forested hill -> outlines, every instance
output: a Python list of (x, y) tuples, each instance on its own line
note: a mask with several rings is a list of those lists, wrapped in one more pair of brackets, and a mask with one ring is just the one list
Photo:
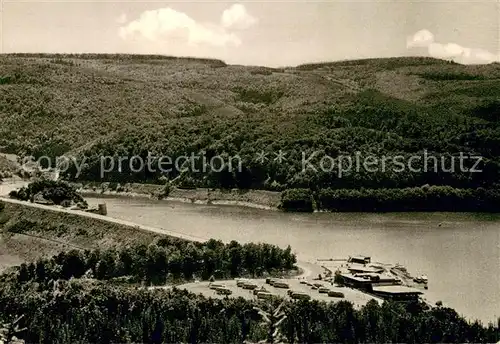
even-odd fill
[[(252, 188), (278, 190), (303, 187), (316, 189), (391, 188), (418, 187), (425, 185), (448, 185), (455, 188), (493, 188), (499, 179), (500, 131), (500, 64), (467, 66), (429, 58), (403, 58), (373, 59), (304, 65), (282, 69), (229, 65), (217, 60), (176, 58), (159, 56), (103, 55), (1, 55), (0, 60), (0, 148), (11, 153), (55, 156), (67, 153), (94, 157), (79, 179), (100, 179), (97, 157), (101, 155), (167, 155), (173, 158), (202, 152), (209, 158), (215, 155), (241, 156), (244, 168), (242, 172), (212, 173), (185, 172), (180, 178), (175, 172), (169, 175), (176, 183), (203, 186)], [(388, 156), (421, 154), (424, 150), (447, 159), (460, 152), (483, 156), (482, 173), (444, 172), (387, 171), (344, 173), (340, 179), (336, 170), (329, 172), (302, 171), (302, 157), (317, 152), (317, 157), (346, 155), (353, 156), (358, 150), (363, 155)], [(129, 174), (125, 165), (121, 172), (106, 174), (106, 178), (118, 181), (156, 181), (161, 175), (152, 173)], [(278, 164), (273, 159), (280, 149), (286, 154), (286, 160)], [(256, 153), (266, 151), (268, 159), (263, 162), (256, 160)]]

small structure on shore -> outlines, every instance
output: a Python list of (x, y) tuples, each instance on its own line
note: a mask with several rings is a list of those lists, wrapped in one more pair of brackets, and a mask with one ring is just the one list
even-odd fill
[(398, 278), (389, 275), (379, 274), (353, 274), (345, 273), (340, 275), (345, 285), (358, 289), (362, 289), (370, 292), (374, 286), (385, 286), (400, 285), (403, 283)]
[(366, 256), (362, 255), (356, 255), (358, 256), (353, 256), (348, 258), (347, 262), (350, 263), (362, 264), (363, 265), (372, 263), (371, 262), (371, 257)]
[(367, 267), (367, 266), (356, 264), (349, 264), (347, 268), (350, 272), (354, 274), (357, 273), (381, 273), (385, 270), (382, 268), (378, 268), (370, 266)]
[(372, 292), (375, 295), (387, 300), (394, 301), (400, 301), (404, 302), (413, 301), (417, 301), (420, 295), (423, 294), (420, 290), (404, 286), (398, 286), (394, 285), (392, 286), (374, 286)]
[(359, 255), (359, 256), (348, 257), (347, 264), (339, 267), (335, 279), (337, 283), (389, 300), (400, 301), (407, 301), (418, 300), (419, 296), (424, 292), (416, 288), (419, 283), (416, 282), (424, 283), (427, 288), (427, 276), (420, 276), (414, 280), (405, 268), (398, 264), (394, 265), (378, 263), (371, 263), (371, 258), (366, 256)]
[(98, 206), (85, 210), (87, 212), (96, 214), (106, 216), (107, 214), (107, 207), (105, 203), (101, 203), (103, 204), (98, 204)]

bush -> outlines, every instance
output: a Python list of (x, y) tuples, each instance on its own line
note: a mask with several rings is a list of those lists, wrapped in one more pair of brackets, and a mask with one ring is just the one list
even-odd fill
[(159, 194), (159, 198), (162, 199), (169, 196), (169, 195), (171, 191), (171, 186), (170, 182), (167, 181), (161, 190)]
[(285, 211), (314, 212), (314, 204), (312, 191), (308, 189), (289, 189), (282, 192), (281, 197), (281, 201), (280, 208)]
[(28, 232), (37, 226), (37, 222), (29, 220), (23, 219), (14, 223), (7, 228), (7, 231), (11, 233), (16, 233), (20, 234)]
[(112, 191), (116, 191), (119, 185), (117, 182), (110, 182), (108, 185), (108, 189)]
[(55, 181), (42, 179), (33, 182), (22, 188), (18, 191), (12, 191), (9, 193), (9, 197), (25, 201), (32, 200), (40, 195), (46, 200), (52, 202), (57, 205), (67, 204), (78, 203), (86, 204), (86, 202), (81, 195), (77, 193), (75, 187), (74, 187), (67, 183), (62, 181)]
[(8, 215), (4, 213), (5, 205), (5, 203), (4, 202), (0, 202), (0, 227), (9, 221), (9, 217)]
[(25, 201), (29, 199), (22, 199), (22, 195), (20, 195), (18, 191), (14, 190), (13, 190), (9, 192), (9, 197), (13, 199), (25, 200)]

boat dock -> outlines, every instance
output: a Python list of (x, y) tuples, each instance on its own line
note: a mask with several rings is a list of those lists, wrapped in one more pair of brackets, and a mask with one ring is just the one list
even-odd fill
[(402, 266), (398, 264), (377, 263), (371, 263), (371, 257), (361, 255), (357, 255), (343, 259), (317, 259), (322, 262), (322, 266), (330, 275), (334, 272), (337, 281), (341, 280), (344, 285), (364, 292), (368, 294), (375, 295), (387, 299), (402, 301), (416, 300), (424, 293), (422, 289), (427, 289), (427, 276), (414, 277)]

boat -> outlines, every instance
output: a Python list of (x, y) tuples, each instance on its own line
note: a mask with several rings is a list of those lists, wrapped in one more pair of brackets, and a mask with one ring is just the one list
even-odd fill
[(428, 282), (428, 277), (424, 275), (419, 275), (421, 276), (418, 276), (414, 278), (413, 279), (414, 282), (418, 283), (422, 283), (427, 284)]
[(401, 265), (398, 263), (392, 268), (395, 269), (396, 269), (404, 273), (408, 273), (407, 268), (405, 266)]
[(359, 255), (355, 256), (349, 256), (347, 262), (348, 263), (352, 263), (364, 265), (372, 263), (371, 262), (371, 257), (363, 255)]

